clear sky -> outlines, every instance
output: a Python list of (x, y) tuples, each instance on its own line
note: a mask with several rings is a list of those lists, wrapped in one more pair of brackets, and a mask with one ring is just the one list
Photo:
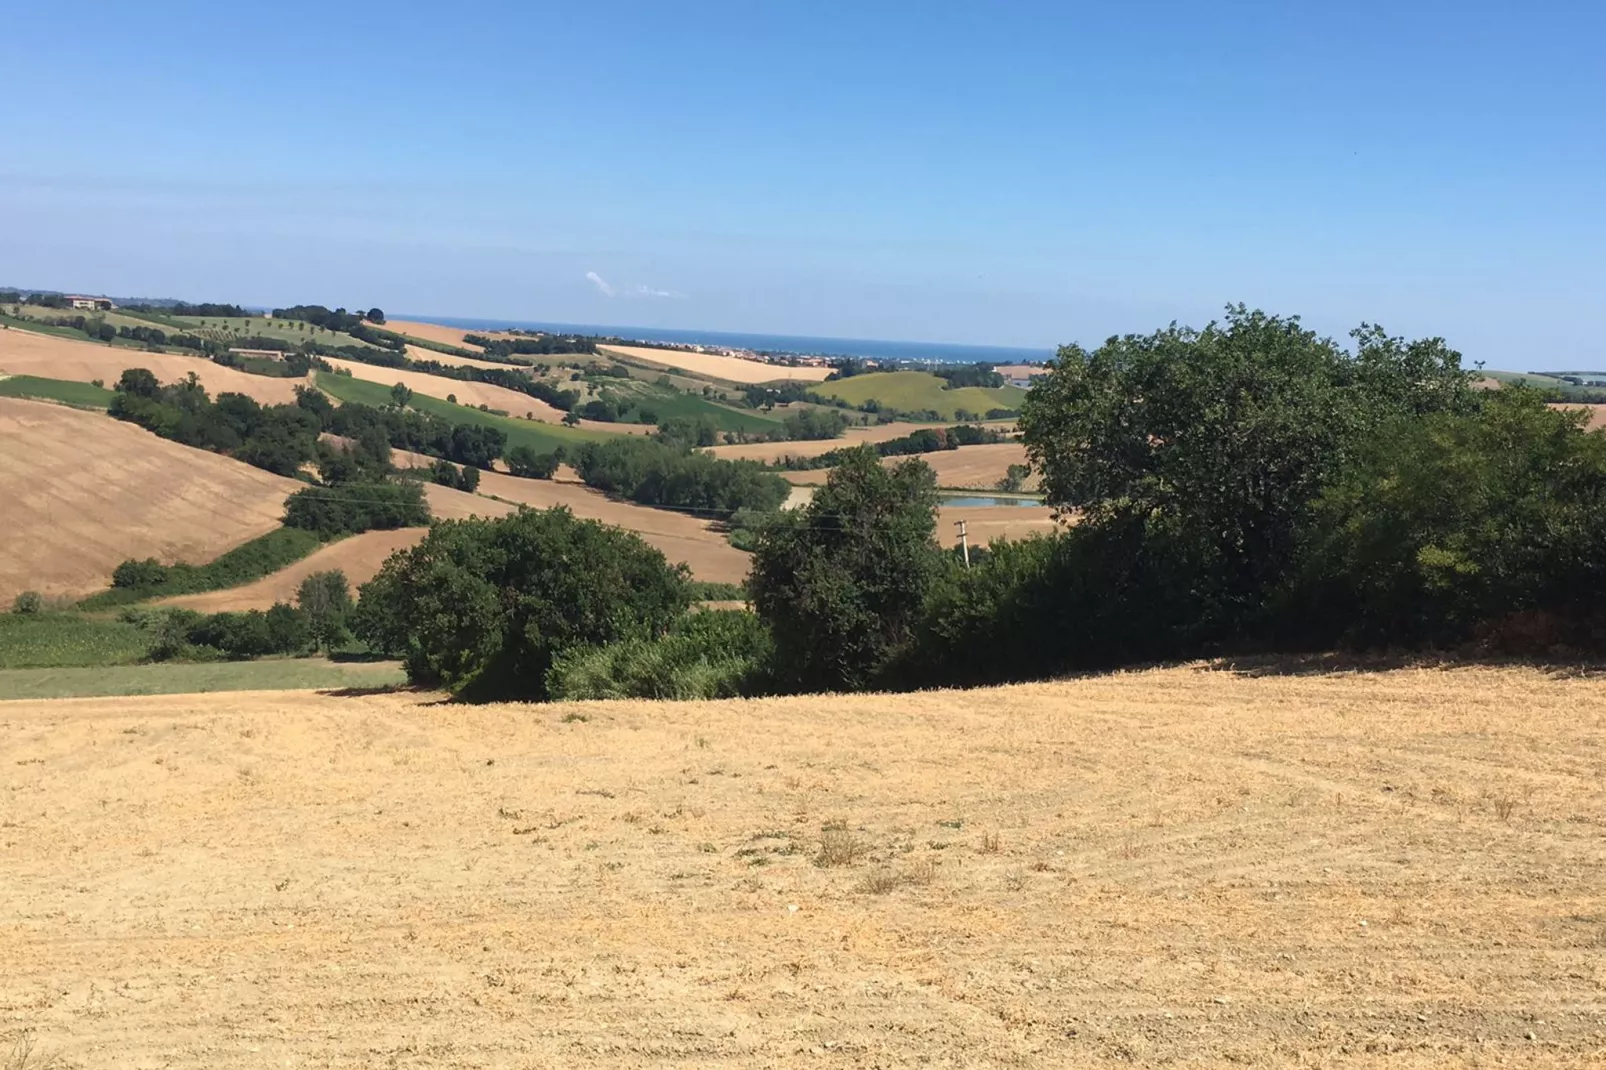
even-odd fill
[(0, 36), (0, 283), (267, 305), (302, 301), (446, 315), (1044, 346), (1207, 319), (1232, 300), (1294, 315), (1335, 335), (1366, 319), (1407, 335), (1438, 334), (1492, 367), (1606, 366), (1600, 319), (1606, 288), (1606, 3), (1472, 0), (1309, 2), (877, 2), (340, 3), (145, 2), (12, 5)]

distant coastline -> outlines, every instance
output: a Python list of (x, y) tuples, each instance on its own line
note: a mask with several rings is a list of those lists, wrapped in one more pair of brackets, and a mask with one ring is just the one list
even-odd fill
[(393, 313), (395, 319), (435, 323), (456, 328), (492, 330), (516, 329), (615, 336), (629, 341), (724, 347), (762, 353), (808, 356), (856, 357), (885, 361), (1014, 364), (1046, 361), (1055, 355), (1052, 349), (861, 339), (851, 339), (719, 331), (436, 316), (411, 313)]

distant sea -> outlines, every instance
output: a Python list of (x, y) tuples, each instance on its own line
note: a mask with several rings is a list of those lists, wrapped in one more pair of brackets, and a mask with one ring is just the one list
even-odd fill
[(1007, 364), (1044, 361), (1054, 356), (1054, 350), (1029, 348), (883, 340), (834, 338), (682, 329), (459, 318), (396, 313), (395, 319), (437, 323), (458, 328), (492, 330), (515, 329), (611, 336), (631, 341), (730, 347), (765, 353), (858, 357), (889, 361)]

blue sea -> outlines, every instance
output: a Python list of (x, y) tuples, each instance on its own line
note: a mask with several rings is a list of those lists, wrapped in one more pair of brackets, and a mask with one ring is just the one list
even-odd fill
[(833, 338), (683, 329), (460, 318), (398, 313), (393, 318), (435, 323), (467, 329), (495, 330), (514, 329), (611, 336), (632, 341), (731, 347), (762, 353), (858, 357), (887, 361), (1007, 364), (1044, 361), (1054, 356), (1054, 350), (1029, 348), (883, 340)]

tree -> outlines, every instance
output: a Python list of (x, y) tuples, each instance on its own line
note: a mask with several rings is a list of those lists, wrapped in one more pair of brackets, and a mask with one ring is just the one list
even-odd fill
[(436, 524), (416, 547), (393, 554), (375, 578), (362, 587), (354, 627), (375, 648), (403, 655), (410, 680), (478, 699), (547, 697), (547, 674), (555, 657), (571, 647), (661, 637), (691, 604), (684, 566), (669, 566), (663, 555), (630, 532), (579, 519), (561, 509), (523, 512), (496, 520), (449, 521)]
[(405, 408), (410, 403), (414, 392), (403, 383), (397, 382), (391, 389), (391, 396), (393, 404), (398, 408)]
[(12, 613), (20, 615), (38, 615), (43, 609), (43, 599), (39, 592), (30, 590), (21, 592), (14, 600), (12, 607)]
[(399, 483), (354, 483), (331, 487), (308, 487), (292, 494), (286, 499), (284, 525), (314, 532), (325, 537), (330, 537), (372, 530), (384, 530), (427, 525), (430, 521), (430, 512), (421, 487), (416, 482), (404, 481)]
[(505, 458), (510, 474), (524, 478), (551, 479), (562, 460), (562, 449), (540, 455), (530, 446), (521, 445), (508, 452)]
[(386, 320), (385, 313), (380, 309), (376, 307), (369, 309), (364, 318), (370, 322), (380, 325), (385, 324)]
[(873, 686), (907, 645), (921, 605), (942, 563), (934, 535), (937, 499), (935, 474), (923, 461), (910, 460), (888, 470), (873, 449), (862, 447), (847, 452), (806, 508), (782, 512), (760, 530), (749, 582), (755, 608), (775, 634), (777, 682), (803, 690), (856, 690)]
[(581, 418), (579, 414), (571, 410), (563, 416), (562, 423), (568, 426), (576, 426), (581, 422)]
[(1291, 320), (1238, 306), (1227, 309), (1226, 322), (1197, 330), (1173, 326), (1149, 336), (1112, 338), (1092, 352), (1065, 346), (1027, 398), (1019, 422), (1049, 504), (1080, 512), (1088, 524), (1131, 519), (1165, 532), (1170, 545), (1200, 563), (1201, 634), (1228, 632), (1253, 614), (1293, 560), (1298, 532), (1326, 478), (1343, 468), (1376, 430), (1398, 415), (1464, 409), (1475, 403), (1458, 355), (1437, 338), (1407, 344), (1367, 325), (1354, 333), (1360, 350), (1353, 356)]
[(1005, 476), (998, 481), (996, 489), (1006, 492), (1019, 492), (1030, 474), (1030, 466), (1018, 464), (1011, 464), (1007, 467)]
[(308, 630), (317, 647), (327, 652), (350, 638), (347, 621), (353, 605), (347, 580), (342, 570), (335, 570), (312, 573), (303, 580), (298, 589), (297, 606), (305, 618)]
[(457, 484), (457, 489), (473, 494), (477, 489), (481, 479), (481, 469), (471, 466), (464, 466), (459, 472)]

